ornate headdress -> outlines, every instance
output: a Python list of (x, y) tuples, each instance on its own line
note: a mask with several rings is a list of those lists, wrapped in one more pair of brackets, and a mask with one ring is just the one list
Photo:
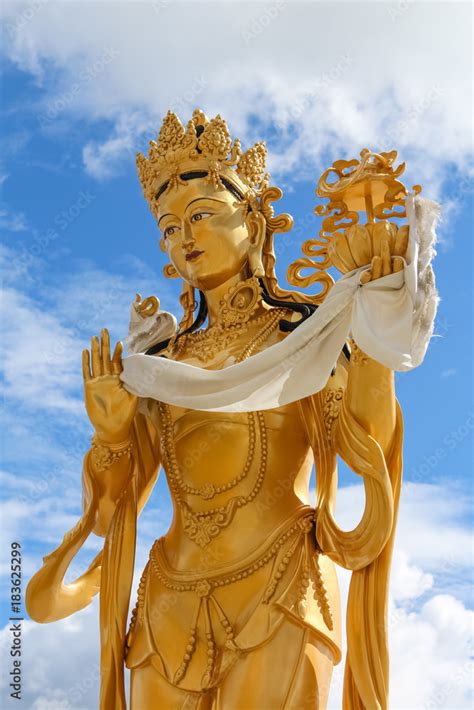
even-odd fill
[(201, 110), (196, 109), (185, 130), (176, 114), (169, 111), (163, 121), (157, 141), (151, 141), (148, 159), (141, 153), (137, 153), (137, 168), (143, 191), (152, 211), (156, 211), (155, 200), (161, 193), (184, 182), (183, 177), (188, 173), (201, 173), (217, 188), (225, 186), (223, 181), (230, 183), (242, 197), (251, 200), (257, 198), (268, 185), (269, 175), (265, 172), (266, 148), (263, 142), (257, 143), (243, 154), (238, 138), (232, 142), (226, 122), (218, 115), (210, 121)]
[[(266, 228), (262, 252), (263, 280), (268, 295), (274, 299), (306, 304), (317, 304), (322, 302), (333, 282), (332, 278), (326, 272), (319, 272), (307, 278), (303, 287), (317, 283), (321, 289), (318, 294), (312, 295), (283, 289), (279, 286), (275, 270), (274, 233), (289, 232), (293, 224), (291, 216), (285, 213), (275, 215), (272, 203), (281, 199), (282, 191), (277, 186), (269, 186), (270, 175), (265, 171), (267, 150), (264, 142), (258, 142), (243, 154), (239, 139), (232, 140), (226, 122), (218, 115), (210, 120), (201, 110), (197, 109), (185, 128), (175, 113), (168, 111), (164, 119), (156, 141), (151, 140), (148, 158), (141, 153), (137, 153), (137, 168), (144, 195), (154, 215), (157, 211), (157, 197), (194, 177), (203, 177), (218, 189), (225, 188), (235, 192), (251, 211), (261, 213), (265, 219)], [(183, 291), (180, 299), (184, 312), (179, 329), (180, 333), (192, 324), (197, 304), (193, 288), (183, 282)], [(173, 278), (178, 275), (172, 264), (167, 264), (163, 271), (166, 277)], [(291, 278), (291, 266), (289, 283), (294, 283)]]

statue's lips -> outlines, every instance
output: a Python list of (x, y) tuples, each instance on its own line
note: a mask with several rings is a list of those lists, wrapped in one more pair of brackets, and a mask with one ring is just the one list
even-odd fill
[(185, 255), (187, 256), (185, 256), (186, 261), (192, 261), (196, 259), (201, 255), (205, 252), (204, 251), (196, 250), (195, 250)]

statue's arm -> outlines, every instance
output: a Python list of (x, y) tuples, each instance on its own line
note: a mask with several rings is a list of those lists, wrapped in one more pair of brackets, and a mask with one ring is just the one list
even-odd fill
[(112, 355), (108, 331), (104, 329), (99, 337), (93, 336), (90, 350), (83, 350), (82, 364), (84, 383), (84, 397), (86, 410), (94, 430), (92, 444), (84, 459), (83, 474), (83, 509), (85, 515), (89, 508), (94, 494), (95, 522), (92, 532), (105, 538), (115, 512), (117, 504), (135, 473), (138, 483), (138, 510), (141, 510), (152, 490), (160, 463), (159, 446), (159, 436), (149, 417), (137, 411), (138, 398), (126, 390), (120, 379), (122, 368), (122, 343), (118, 342)]
[[(84, 488), (83, 503), (86, 510), (90, 500), (90, 491), (94, 486), (98, 502), (98, 512), (94, 532), (102, 536), (106, 535), (118, 501), (126, 488), (133, 473), (139, 468), (139, 507), (143, 506), (151, 490), (159, 464), (159, 446), (158, 435), (153, 425), (145, 415), (137, 412), (138, 399), (125, 389), (120, 379), (122, 367), (122, 344), (118, 343), (111, 356), (109, 334), (104, 328), (99, 338), (93, 337), (90, 352), (86, 349), (83, 354), (83, 372), (86, 410), (95, 432), (91, 448), (86, 455), (84, 463)], [(87, 485), (92, 480), (94, 485)]]
[[(108, 446), (94, 441), (84, 460), (84, 480), (92, 477), (96, 485), (97, 497), (97, 517), (93, 533), (105, 538), (115, 511), (117, 503), (125, 490), (134, 472), (139, 476), (138, 503), (138, 512), (142, 509), (152, 490), (160, 464), (159, 439), (157, 432), (150, 418), (140, 413), (136, 413), (129, 435), (120, 448)], [(83, 509), (86, 510), (90, 502), (89, 485), (83, 485)]]
[(386, 458), (390, 451), (397, 422), (397, 417), (394, 378), (394, 372), (363, 353), (357, 345), (353, 342), (351, 355), (348, 371), (347, 387), (345, 395), (346, 403), (349, 411), (355, 419), (379, 444)]
[[(393, 371), (368, 356), (353, 342), (349, 366), (345, 401), (348, 411), (367, 433), (375, 439), (380, 446), (386, 459), (390, 452), (397, 423), (397, 414)], [(361, 276), (361, 284), (366, 284), (404, 269), (403, 256), (407, 250), (409, 234), (407, 227), (399, 229), (394, 240), (390, 239), (388, 234), (384, 233), (377, 252)], [(364, 265), (366, 258), (361, 244), (355, 239), (350, 242), (356, 254), (359, 254), (357, 264)]]
[[(145, 503), (154, 485), (159, 464), (158, 435), (149, 417), (137, 410), (138, 399), (125, 390), (120, 380), (122, 348), (119, 342), (111, 358), (108, 332), (102, 331), (101, 339), (93, 338), (91, 352), (83, 351), (83, 366), (86, 408), (95, 432), (92, 446), (85, 456), (83, 472), (83, 491), (84, 513), (74, 527), (66, 533), (60, 545), (43, 559), (43, 565), (30, 580), (26, 593), (26, 605), (31, 618), (41, 623), (51, 622), (66, 617), (87, 606), (102, 585), (102, 565), (114, 564), (109, 559), (115, 544), (119, 544), (122, 556), (133, 568), (136, 516)], [(72, 583), (64, 584), (64, 578), (69, 565), (92, 532), (108, 537), (105, 547), (93, 560), (86, 571)]]

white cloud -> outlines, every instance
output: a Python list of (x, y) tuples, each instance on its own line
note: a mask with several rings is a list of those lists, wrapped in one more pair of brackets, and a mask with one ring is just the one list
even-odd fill
[[(38, 625), (30, 621), (24, 622), (22, 639), (23, 651), (22, 663), (23, 681), (22, 704), (33, 710), (55, 710), (70, 708), (90, 709), (98, 706), (99, 668), (99, 642), (98, 605), (96, 601), (93, 605), (72, 617), (50, 625)], [(9, 652), (11, 635), (7, 627), (0, 632), (0, 647), (2, 651), (2, 671), (1, 684), (4, 709), (19, 702), (9, 697), (8, 678), (10, 657)]]
[(32, 407), (60, 409), (76, 413), (82, 412), (82, 405), (79, 399), (75, 396), (80, 380), (78, 380), (79, 366), (77, 359), (81, 349), (80, 344), (72, 329), (60, 323), (57, 317), (50, 313), (41, 311), (35, 302), (14, 289), (5, 289), (2, 296), (1, 345), (2, 370), (5, 380), (5, 395), (19, 400)]
[(92, 121), (106, 118), (110, 123), (110, 136), (85, 143), (83, 156), (87, 170), (100, 178), (115, 171), (123, 155), (145, 147), (151, 128), (170, 106), (187, 118), (195, 104), (212, 113), (221, 112), (244, 141), (269, 137), (272, 168), (279, 176), (312, 175), (335, 157), (354, 156), (365, 145), (380, 149), (396, 146), (409, 162), (411, 181), (424, 181), (431, 196), (438, 191), (448, 165), (464, 170), (471, 150), (470, 111), (466, 103), (470, 94), (470, 74), (456, 69), (468, 65), (470, 49), (470, 8), (466, 3), (370, 2), (338, 3), (277, 2), (273, 3), (187, 3), (162, 1), (146, 3), (40, 3), (27, 22), (23, 16), (25, 9), (12, 2), (5, 10), (7, 29), (7, 56), (19, 66), (42, 80), (44, 92), (41, 105), (34, 110), (41, 115), (61, 104), (61, 114)]
[(455, 376), (457, 372), (456, 368), (449, 368), (445, 370), (444, 369), (441, 373), (441, 377), (443, 378), (446, 378)]
[(391, 633), (392, 680), (391, 707), (403, 710), (414, 708), (445, 708), (452, 710), (472, 707), (471, 687), (472, 667), (469, 641), (472, 633), (473, 613), (465, 608), (463, 604), (450, 595), (436, 595), (423, 604), (419, 612), (407, 612), (400, 608), (396, 609), (396, 623), (392, 624)]
[(434, 580), (432, 574), (424, 572), (420, 567), (409, 563), (409, 559), (406, 551), (397, 549), (394, 554), (393, 572), (391, 578), (391, 591), (394, 598), (401, 601), (419, 598), (425, 592), (432, 588)]
[[(26, 217), (21, 213), (12, 213), (6, 209), (0, 207), (0, 229), (13, 232), (19, 232), (26, 231), (28, 228)], [(0, 180), (0, 187), (6, 178), (4, 175)]]
[[(403, 566), (407, 560), (425, 570), (431, 572), (443, 570), (445, 574), (451, 572), (462, 572), (469, 568), (472, 562), (470, 532), (466, 522), (470, 504), (469, 499), (455, 481), (450, 480), (450, 484), (422, 483), (407, 482), (403, 484), (397, 529), (396, 549), (406, 552), (405, 560), (401, 557), (399, 561)], [(364, 494), (362, 486), (356, 485), (339, 490), (337, 502), (337, 518), (344, 529), (348, 529), (358, 521), (364, 505)]]

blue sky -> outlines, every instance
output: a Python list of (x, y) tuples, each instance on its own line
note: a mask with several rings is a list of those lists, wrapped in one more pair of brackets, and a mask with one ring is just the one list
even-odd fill
[[(398, 148), (408, 164), (406, 184), (423, 183), (423, 195), (440, 201), (444, 209), (435, 268), (441, 301), (433, 340), (421, 368), (397, 376), (397, 390), (405, 420), (404, 486), (392, 588), (394, 707), (470, 707), (467, 676), (455, 672), (469, 662), (467, 632), (470, 622), (470, 506), (474, 412), (472, 401), (472, 185), (469, 180), (471, 142), (469, 134), (469, 75), (456, 70), (469, 45), (464, 29), (470, 12), (465, 4), (424, 4), (381, 3), (373, 9), (363, 3), (340, 5), (282, 3), (193, 7), (163, 0), (140, 7), (127, 2), (115, 13), (112, 2), (90, 3), (84, 12), (74, 3), (9, 3), (5, 8), (2, 92), (1, 230), (4, 294), (2, 300), (2, 529), (4, 553), (13, 539), (21, 541), (25, 554), (25, 575), (30, 575), (80, 514), (80, 468), (91, 432), (83, 407), (80, 355), (91, 336), (107, 325), (114, 339), (126, 336), (130, 304), (137, 293), (159, 296), (162, 306), (178, 314), (179, 284), (161, 276), (165, 259), (158, 247), (158, 231), (142, 195), (134, 164), (134, 152), (146, 149), (168, 107), (176, 108), (185, 122), (196, 104), (211, 114), (220, 111), (244, 145), (267, 138), (273, 182), (285, 190), (280, 206), (295, 217), (294, 232), (277, 246), (279, 277), (283, 283), (288, 264), (299, 256), (302, 241), (318, 231), (314, 190), (319, 174), (336, 158), (356, 157), (362, 148)], [(95, 682), (72, 697), (78, 663), (96, 672), (96, 606), (72, 620), (48, 627), (27, 626), (25, 660), (30, 674), (26, 687), (28, 707), (93, 707)], [(145, 561), (151, 541), (164, 532), (170, 516), (169, 495), (161, 476), (140, 525), (138, 567)], [(342, 471), (339, 503), (340, 519), (355, 522), (362, 504), (360, 487), (352, 474)], [(220, 37), (212, 48), (202, 41), (207, 10), (217, 28), (221, 22), (235, 51), (229, 56)], [(386, 42), (367, 50), (354, 40), (354, 33), (374, 33), (383, 22)], [(48, 648), (53, 662), (32, 673), (32, 659), (37, 649)], [(335, 57), (323, 30), (329, 26), (340, 31), (341, 52)], [(57, 646), (74, 638), (69, 666), (58, 655)], [(3, 612), (7, 613), (7, 558), (2, 559)], [(98, 549), (99, 540), (91, 540), (75, 571)], [(438, 42), (438, 56), (424, 60), (430, 44)], [(333, 707), (339, 707), (340, 675), (336, 677)], [(181, 30), (177, 44), (168, 36), (178, 21)], [(340, 577), (344, 594), (348, 577)], [(305, 28), (313, 21), (313, 35)]]

